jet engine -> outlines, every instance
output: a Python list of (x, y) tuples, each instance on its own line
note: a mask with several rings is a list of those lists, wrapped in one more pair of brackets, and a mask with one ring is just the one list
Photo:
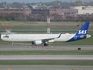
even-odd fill
[(41, 45), (43, 42), (40, 40), (34, 40), (36, 41), (32, 41), (32, 45)]

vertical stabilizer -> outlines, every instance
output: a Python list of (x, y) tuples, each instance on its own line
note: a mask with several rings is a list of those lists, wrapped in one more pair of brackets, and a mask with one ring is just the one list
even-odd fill
[(90, 22), (85, 22), (85, 24), (80, 28), (76, 34), (77, 35), (86, 35), (87, 34)]
[(68, 40), (67, 42), (74, 41), (87, 38), (87, 34), (90, 22), (85, 22), (85, 24), (76, 32), (75, 36)]

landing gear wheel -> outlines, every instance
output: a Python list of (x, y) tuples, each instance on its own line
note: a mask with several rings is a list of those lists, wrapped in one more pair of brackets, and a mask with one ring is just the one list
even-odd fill
[(48, 44), (46, 43), (44, 43), (44, 46), (48, 46)]

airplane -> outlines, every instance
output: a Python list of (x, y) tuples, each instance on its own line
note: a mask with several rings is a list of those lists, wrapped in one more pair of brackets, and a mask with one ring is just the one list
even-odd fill
[(58, 42), (56, 41), (70, 42), (84, 39), (91, 37), (91, 35), (87, 34), (88, 32), (88, 30), (90, 22), (85, 22), (85, 23), (76, 33), (72, 34), (68, 33), (62, 34), (63, 33), (57, 34), (23, 34), (9, 33), (1, 34), (1, 38), (3, 41), (16, 42), (31, 42), (33, 46), (34, 45), (41, 45), (48, 46), (48, 42)]

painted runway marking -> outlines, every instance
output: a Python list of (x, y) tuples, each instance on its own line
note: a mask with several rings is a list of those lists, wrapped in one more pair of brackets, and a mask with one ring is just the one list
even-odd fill
[(7, 68), (7, 70), (13, 70), (11, 68)]

